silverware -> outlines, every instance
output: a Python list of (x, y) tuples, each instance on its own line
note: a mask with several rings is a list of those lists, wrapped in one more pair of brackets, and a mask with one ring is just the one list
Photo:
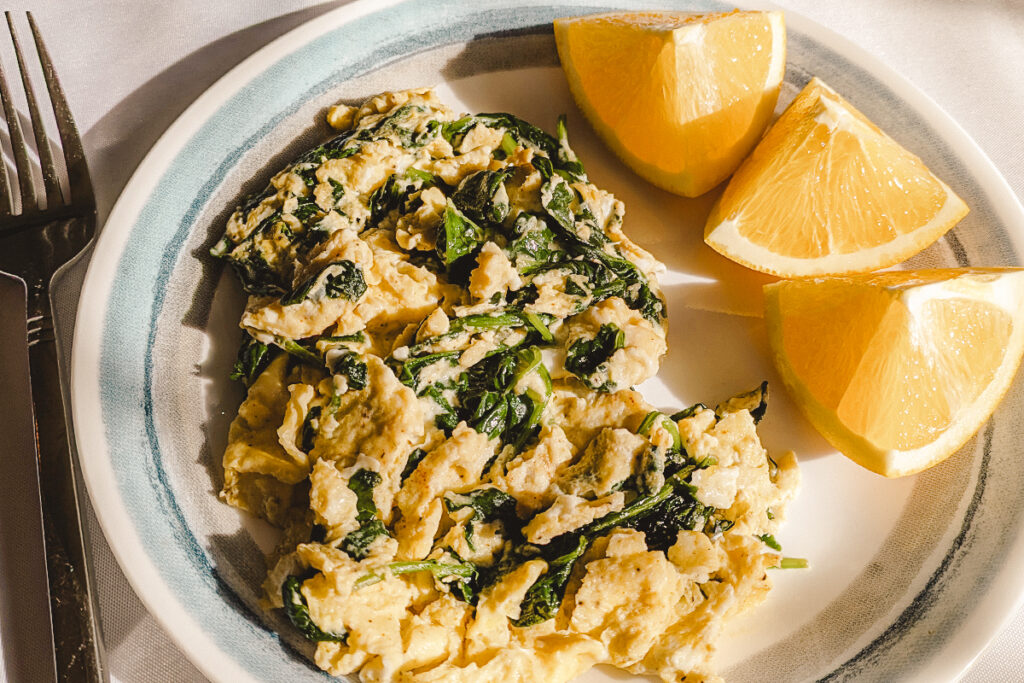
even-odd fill
[[(40, 486), (56, 668), (58, 681), (107, 681), (89, 565), (81, 494), (78, 490), (76, 464), (68, 443), (68, 419), (60, 381), (60, 354), (53, 330), (50, 282), (56, 272), (86, 247), (95, 232), (96, 214), (94, 196), (80, 138), (48, 54), (31, 13), (26, 13), (60, 139), (67, 176), (66, 189), (62, 189), (42, 115), (31, 84), (31, 71), (17, 37), (11, 12), (5, 13), (15, 50), (39, 160), (39, 169), (32, 166), (15, 104), (0, 66), (0, 94), (16, 165), (17, 202), (5, 163), (0, 163), (0, 270), (23, 279), (27, 287), (28, 339)], [(34, 173), (41, 172), (45, 203), (40, 205)]]

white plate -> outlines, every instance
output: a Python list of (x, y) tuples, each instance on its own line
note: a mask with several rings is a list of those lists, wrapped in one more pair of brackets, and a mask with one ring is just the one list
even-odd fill
[[(553, 17), (609, 8), (602, 3), (478, 2), (423, 0), (403, 3), (362, 1), (345, 6), (293, 31), (253, 55), (198, 99), (163, 136), (129, 182), (102, 233), (83, 290), (75, 339), (72, 382), (75, 427), (90, 495), (110, 545), (139, 596), (198, 667), (217, 681), (325, 679), (304, 657), (309, 647), (256, 605), (269, 529), (220, 503), (220, 455), (242, 390), (225, 379), (240, 336), (236, 325), (243, 298), (231, 275), (207, 255), (234, 203), (315, 140), (328, 135), (321, 116), (331, 102), (435, 82), (450, 105), (470, 111), (508, 110), (551, 130), (558, 113), (569, 113), (571, 139), (595, 182), (627, 202), (626, 231), (669, 265), (663, 283), (670, 308), (670, 352), (659, 375), (642, 388), (654, 403), (671, 406), (718, 400), (767, 378), (775, 388), (762, 433), (769, 450), (797, 450), (805, 482), (780, 538), (788, 554), (809, 558), (812, 570), (773, 573), (776, 587), (766, 604), (731, 626), (722, 642), (719, 667), (730, 681), (854, 680), (952, 680), (969, 664), (1013, 608), (1022, 590), (1024, 468), (1009, 426), (1023, 414), (1024, 382), (1016, 381), (993, 420), (956, 457), (918, 477), (889, 482), (864, 471), (837, 454), (801, 420), (769, 364), (760, 307), (760, 278), (704, 248), (700, 230), (713, 195), (690, 201), (663, 193), (635, 178), (600, 145), (571, 101), (558, 65), (549, 23)], [(823, 28), (788, 13), (789, 61), (781, 108), (813, 74), (829, 83), (925, 162), (969, 202), (971, 215), (946, 237), (906, 266), (1018, 265), (1024, 211), (1001, 177), (965, 133), (927, 98), (872, 57)], [(718, 10), (730, 7), (707, 1), (663, 3), (683, 9)], [(622, 678), (608, 669), (584, 675), (587, 682)]]

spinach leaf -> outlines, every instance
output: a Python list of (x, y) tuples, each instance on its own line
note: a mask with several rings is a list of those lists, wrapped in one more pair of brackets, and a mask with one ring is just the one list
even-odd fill
[[(527, 348), (493, 355), (472, 366), (467, 373), (466, 388), (459, 396), (461, 403), (461, 412), (470, 426), (482, 433), (519, 448), (533, 437), (539, 429), (539, 418), (551, 392), (551, 381), (538, 347), (532, 346)], [(539, 373), (546, 388), (546, 395), (541, 395), (532, 390), (517, 394), (515, 388), (521, 379), (534, 372)]]
[(255, 380), (271, 362), (276, 354), (274, 349), (245, 333), (229, 378), (233, 380), (241, 380), (248, 388)]
[(697, 403), (689, 407), (679, 411), (671, 416), (671, 419), (676, 422), (691, 417), (701, 410), (706, 410), (709, 408), (702, 403)]
[(452, 196), (452, 201), (456, 208), (473, 221), (482, 225), (499, 224), (506, 218), (509, 212), (509, 199), (503, 184), (512, 171), (511, 167), (497, 171), (483, 170), (466, 177)]
[(290, 622), (309, 640), (316, 642), (324, 641), (344, 643), (347, 639), (347, 633), (338, 634), (327, 632), (318, 627), (313, 621), (309, 613), (308, 605), (305, 598), (301, 592), (301, 579), (295, 575), (291, 575), (284, 582), (282, 586), (282, 595), (285, 612)]
[(558, 141), (557, 158), (559, 162), (560, 169), (563, 170), (570, 180), (574, 182), (579, 181), (586, 181), (587, 177), (583, 165), (569, 145), (565, 114), (559, 116), (556, 129)]
[(369, 547), (378, 537), (389, 535), (384, 523), (379, 518), (379, 513), (373, 499), (373, 489), (382, 482), (381, 475), (370, 469), (360, 469), (351, 476), (348, 483), (349, 489), (356, 493), (357, 499), (356, 507), (357, 511), (356, 521), (360, 524), (359, 528), (346, 535), (340, 544), (340, 548), (355, 560), (363, 560), (369, 553)]
[(607, 363), (618, 349), (625, 348), (625, 333), (614, 324), (608, 323), (601, 325), (594, 339), (579, 339), (572, 343), (568, 350), (564, 365), (566, 369), (578, 378), (587, 386), (598, 391), (607, 392), (615, 388), (614, 382), (604, 376), (607, 371)]
[(631, 519), (623, 525), (644, 532), (647, 546), (652, 550), (666, 550), (676, 542), (679, 530), (704, 530), (709, 523), (714, 524), (713, 515), (716, 509), (700, 504), (693, 496), (694, 489), (687, 486), (679, 489), (676, 493), (659, 504), (648, 514)]
[(275, 337), (274, 344), (296, 359), (304, 363), (318, 367), (323, 365), (322, 361), (319, 355), (315, 350), (304, 344), (294, 340), (280, 337)]
[(418, 181), (421, 185), (421, 187), (427, 187), (436, 185), (441, 181), (430, 172), (410, 166), (406, 170), (405, 177), (415, 182)]
[(671, 475), (659, 490), (651, 494), (639, 496), (619, 511), (610, 513), (575, 530), (565, 533), (543, 546), (537, 547), (526, 544), (510, 551), (501, 572), (533, 555), (543, 557), (548, 563), (548, 570), (528, 590), (521, 605), (521, 615), (513, 623), (518, 626), (528, 626), (543, 622), (555, 615), (559, 609), (572, 568), (593, 541), (616, 527), (629, 527), (644, 531), (649, 548), (664, 550), (675, 542), (679, 529), (705, 529), (713, 509), (700, 505), (693, 496), (693, 486), (686, 481), (697, 465), (692, 464)]
[(664, 485), (667, 462), (666, 451), (653, 445), (646, 448), (642, 456), (636, 479), (636, 490), (641, 495), (648, 495), (654, 493)]
[[(454, 562), (444, 562), (437, 560), (403, 561), (393, 562), (387, 565), (388, 571), (395, 575), (428, 571), (439, 581), (448, 585), (455, 595), (467, 602), (474, 600), (478, 592), (474, 586), (478, 573), (477, 566), (469, 562), (464, 562), (456, 557)], [(375, 572), (371, 572), (357, 579), (354, 586), (356, 590), (375, 584), (383, 580), (384, 576)]]
[(499, 160), (503, 160), (514, 154), (518, 146), (515, 138), (507, 130), (503, 135), (499, 148), (495, 149), (493, 153), (493, 157)]
[(392, 174), (378, 187), (371, 193), (368, 199), (368, 206), (370, 211), (369, 226), (375, 226), (392, 211), (399, 208), (406, 193), (396, 176)]
[(446, 351), (408, 358), (404, 361), (396, 361), (393, 357), (388, 359), (388, 363), (402, 383), (418, 391), (419, 376), (423, 369), (428, 366), (440, 361), (448, 361), (450, 365), (456, 364), (462, 351)]
[(362, 145), (345, 146), (351, 141), (355, 140), (355, 129), (343, 132), (300, 156), (294, 165), (311, 164), (314, 169), (327, 160), (332, 159), (342, 159), (353, 155), (359, 151)]
[(773, 535), (765, 533), (767, 534), (759, 535), (758, 537), (764, 544), (776, 551), (782, 552), (782, 547), (774, 537)]
[(576, 540), (576, 545), (564, 553), (549, 560), (547, 570), (527, 591), (521, 604), (520, 616), (511, 622), (518, 627), (526, 627), (536, 625), (554, 617), (560, 607), (568, 581), (576, 561), (580, 558), (589, 546), (591, 539), (581, 534)]
[(501, 521), (507, 534), (515, 536), (519, 535), (520, 524), (516, 512), (517, 502), (514, 497), (494, 487), (485, 487), (461, 494), (449, 492), (444, 495), (444, 504), (449, 513), (469, 507), (473, 510), (472, 514), (465, 522), (465, 538), (470, 548), (475, 551), (474, 539), (474, 524)]
[(578, 202), (574, 191), (565, 179), (556, 176), (549, 179), (542, 188), (542, 205), (549, 216), (553, 219), (550, 224), (555, 235), (564, 240), (569, 251), (588, 260), (599, 264), (613, 273), (618, 281), (599, 292), (593, 291), (591, 304), (611, 296), (621, 296), (630, 308), (638, 311), (651, 322), (659, 323), (664, 315), (664, 303), (652, 292), (646, 278), (633, 263), (619, 255), (614, 255), (606, 249), (614, 249), (592, 214), (585, 206), (574, 207)]
[(438, 255), (445, 266), (450, 267), (461, 259), (468, 256), (478, 248), (486, 240), (482, 229), (459, 210), (449, 197), (445, 211), (442, 229), (438, 232), (436, 250)]
[(431, 121), (428, 125), (428, 131), (433, 132), (438, 131), (443, 138), (454, 148), (458, 147), (464, 136), (476, 123), (475, 118), (471, 116), (465, 116), (454, 121), (444, 122)]
[(488, 522), (498, 520), (513, 522), (518, 519), (516, 515), (517, 502), (514, 497), (492, 486), (488, 486), (465, 493), (457, 493), (449, 492), (444, 495), (444, 503), (449, 513), (466, 508), (471, 508), (474, 512), (472, 519), (483, 522)]
[(306, 300), (318, 301), (324, 298), (342, 298), (352, 301), (357, 301), (365, 292), (367, 288), (363, 275), (361, 266), (349, 260), (340, 260), (326, 266), (321, 270), (308, 278), (279, 300), (282, 305), (294, 305)]
[(344, 343), (367, 343), (367, 338), (365, 332), (361, 330), (348, 335), (332, 336), (322, 336), (318, 339), (325, 342)]
[(518, 141), (541, 151), (548, 157), (553, 159), (557, 158), (558, 144), (554, 138), (539, 128), (511, 114), (505, 113), (485, 113), (476, 115), (476, 120), (491, 128), (499, 129), (504, 128)]
[(401, 476), (401, 481), (403, 482), (414, 472), (416, 468), (426, 455), (426, 451), (421, 448), (416, 448), (409, 454)]
[(441, 382), (429, 385), (421, 394), (432, 398), (439, 407), (440, 411), (435, 417), (435, 424), (438, 428), (443, 430), (446, 434), (450, 435), (458, 425), (460, 421), (458, 413), (444, 395), (444, 390), (458, 386), (458, 381), (455, 382)]
[(211, 255), (227, 260), (231, 265), (244, 291), (248, 294), (262, 296), (281, 294), (286, 291), (286, 273), (272, 266), (268, 260), (268, 254), (276, 258), (283, 250), (288, 261), (291, 255), (287, 253), (294, 237), (288, 224), (284, 221), (280, 212), (275, 212), (262, 220), (246, 237), (236, 244), (231, 242), (226, 235), (211, 250)]
[(548, 326), (555, 321), (554, 316), (527, 312), (517, 308), (505, 308), (482, 314), (472, 314), (457, 318), (451, 321), (448, 332), (443, 336), (453, 336), (471, 329), (492, 329), (506, 327), (514, 328), (523, 327), (529, 328), (530, 334), (542, 341), (548, 343), (553, 342), (553, 335)]
[(311, 452), (314, 446), (319, 427), (319, 422), (322, 412), (322, 406), (314, 406), (309, 409), (304, 419), (301, 431), (301, 450), (307, 454)]
[(371, 126), (354, 130), (355, 139), (362, 141), (370, 141), (391, 138), (396, 138), (402, 147), (414, 148), (425, 144), (426, 140), (420, 140), (414, 129), (401, 125), (415, 113), (426, 111), (422, 105), (405, 104), (382, 118)]
[(367, 387), (368, 381), (368, 372), (366, 363), (360, 360), (358, 354), (351, 352), (342, 352), (340, 355), (332, 356), (332, 362), (329, 368), (332, 374), (346, 376), (348, 387), (354, 390), (361, 390)]
[(674, 416), (671, 418), (658, 411), (651, 411), (645, 417), (638, 429), (637, 433), (641, 435), (647, 435), (654, 425), (655, 421), (660, 420), (662, 427), (669, 433), (673, 440), (672, 450), (679, 453), (682, 449), (682, 440)]
[(299, 198), (295, 208), (291, 212), (292, 215), (304, 224), (308, 223), (314, 217), (320, 217), (324, 214), (313, 198), (313, 196)]
[(516, 218), (514, 232), (517, 236), (510, 242), (507, 248), (508, 257), (515, 265), (518, 272), (522, 275), (531, 275), (554, 267), (568, 260), (571, 256), (558, 242), (556, 237), (542, 218), (522, 211)]
[(763, 381), (759, 386), (752, 390), (732, 397), (716, 408), (716, 416), (720, 418), (727, 412), (733, 412), (745, 409), (749, 411), (755, 423), (759, 423), (766, 413), (768, 394), (768, 381)]

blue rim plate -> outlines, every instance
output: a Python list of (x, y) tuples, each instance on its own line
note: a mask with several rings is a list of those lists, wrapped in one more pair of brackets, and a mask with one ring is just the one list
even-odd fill
[[(569, 111), (575, 144), (596, 181), (627, 201), (627, 230), (666, 262), (672, 350), (658, 377), (641, 388), (653, 402), (669, 404), (718, 399), (774, 374), (765, 349), (763, 325), (753, 313), (759, 305), (757, 279), (703, 250), (698, 225), (710, 199), (682, 200), (643, 185), (602, 148), (571, 103), (557, 65), (549, 22), (556, 16), (646, 5), (642, 3), (417, 0), (404, 2), (360, 0), (319, 17), (262, 48), (208, 89), (164, 134), (127, 184), (98, 241), (82, 292), (73, 351), (72, 388), (75, 430), (89, 493), (108, 542), (138, 595), (195, 664), (213, 681), (325, 680), (308, 661), (306, 644), (275, 633), (279, 618), (261, 612), (257, 597), (268, 530), (218, 502), (220, 448), (241, 392), (224, 378), (239, 337), (236, 322), (243, 299), (228, 275), (206, 255), (235, 201), (313, 139), (327, 134), (318, 124), (326, 105), (388, 89), (436, 83), (446, 99), (468, 110), (508, 109), (549, 128), (557, 111)], [(801, 458), (805, 484), (781, 538), (789, 554), (809, 557), (811, 571), (778, 573), (772, 598), (728, 628), (723, 640), (720, 669), (729, 680), (952, 680), (965, 669), (1015, 608), (1024, 587), (1022, 534), (1024, 459), (1017, 458), (1011, 426), (1024, 407), (1024, 383), (1016, 381), (993, 419), (957, 456), (916, 478), (883, 482), (837, 455), (801, 421), (789, 398), (777, 391), (763, 437), (769, 449), (793, 448)], [(788, 12), (789, 57), (784, 102), (814, 74), (823, 78), (903, 144), (918, 154), (971, 205), (972, 215), (946, 237), (909, 262), (909, 266), (1019, 265), (1024, 210), (1001, 176), (963, 130), (922, 93), (869, 54), (827, 30)], [(661, 6), (698, 11), (731, 9), (713, 0), (662, 2)], [(606, 671), (594, 671), (584, 681), (612, 680)]]

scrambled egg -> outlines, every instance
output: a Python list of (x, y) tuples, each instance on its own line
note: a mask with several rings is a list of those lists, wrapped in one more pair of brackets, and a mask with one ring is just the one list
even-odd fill
[(661, 264), (623, 234), (624, 205), (589, 182), (560, 121), (556, 138), (509, 114), (457, 115), (426, 89), (380, 94), (357, 108), (338, 105), (327, 116), (341, 134), (299, 158), (235, 211), (213, 253), (231, 263), (250, 299), (240, 321), (246, 335), (232, 376), (249, 386), (225, 450), (223, 500), (283, 528), (283, 542), (269, 560), (264, 599), (316, 645), (315, 662), (333, 675), (357, 674), (364, 683), (448, 681), (568, 681), (600, 662), (670, 681), (714, 681), (713, 644), (727, 618), (763, 599), (769, 588), (767, 568), (781, 564), (773, 536), (800, 478), (793, 454), (769, 458), (754, 429), (765, 409), (765, 386), (711, 409), (698, 405), (670, 416), (654, 410), (632, 387), (655, 374), (667, 349), (665, 307), (656, 279)]

